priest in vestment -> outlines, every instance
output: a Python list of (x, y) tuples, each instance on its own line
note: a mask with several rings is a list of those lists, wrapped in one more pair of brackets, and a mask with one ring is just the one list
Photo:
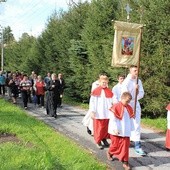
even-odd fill
[(46, 110), (47, 114), (55, 118), (57, 118), (57, 106), (59, 102), (61, 88), (59, 80), (58, 81), (57, 76), (54, 72), (51, 76), (51, 80), (47, 83), (46, 88), (47, 91), (46, 96)]

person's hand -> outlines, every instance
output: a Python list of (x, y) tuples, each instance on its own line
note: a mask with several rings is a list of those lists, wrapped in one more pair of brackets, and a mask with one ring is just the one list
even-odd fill
[(13, 83), (12, 79), (11, 81), (10, 79), (9, 84)]
[(138, 95), (139, 92), (139, 85), (137, 84), (136, 83), (135, 88)]
[(95, 112), (91, 112), (91, 114), (90, 114), (92, 119), (96, 118), (95, 117)]
[(52, 88), (56, 87), (54, 86), (56, 85), (52, 85)]
[(139, 85), (137, 84), (136, 83), (135, 87), (138, 91), (139, 88)]

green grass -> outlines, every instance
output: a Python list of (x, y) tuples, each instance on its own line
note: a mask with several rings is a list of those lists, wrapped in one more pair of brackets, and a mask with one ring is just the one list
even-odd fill
[[(44, 123), (30, 116), (26, 115), (25, 111), (20, 108), (13, 105), (9, 103), (2, 99), (0, 99), (0, 134), (4, 133), (8, 133), (15, 134), (17, 139), (19, 139), (19, 142), (10, 142), (0, 143), (0, 170), (67, 170), (103, 170), (107, 169), (106, 165), (99, 162), (88, 152), (72, 141), (64, 136), (60, 134), (53, 129), (49, 127)], [(148, 119), (150, 118), (142, 118), (142, 124), (150, 128), (160, 130), (165, 132), (167, 128), (166, 118)], [(70, 102), (70, 99), (65, 97), (64, 102), (65, 103), (80, 107), (87, 109), (88, 105), (75, 102)]]
[(68, 104), (73, 106), (80, 107), (84, 109), (88, 109), (89, 107), (88, 103), (83, 103), (77, 102), (73, 100), (67, 96), (64, 96), (63, 101), (65, 104)]
[(142, 118), (141, 122), (142, 122), (143, 125), (149, 128), (160, 131), (161, 132), (165, 133), (167, 129), (167, 122), (166, 118), (158, 118), (154, 119), (146, 118)]
[(42, 122), (26, 114), (25, 111), (20, 108), (9, 103), (2, 99), (0, 99), (0, 133), (6, 133), (15, 134), (19, 141), (20, 142), (8, 142), (0, 143), (0, 170), (88, 170), (106, 170), (107, 166), (99, 162), (91, 154), (69, 139), (57, 132), (53, 129)]

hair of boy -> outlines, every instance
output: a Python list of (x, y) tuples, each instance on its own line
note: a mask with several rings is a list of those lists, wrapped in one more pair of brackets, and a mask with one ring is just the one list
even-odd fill
[(135, 65), (130, 65), (130, 69), (133, 68), (137, 68), (137, 66)]
[(105, 75), (101, 75), (99, 81), (104, 80), (109, 81), (108, 77)]
[(125, 78), (125, 75), (123, 74), (119, 74), (118, 73), (117, 78), (121, 77)]
[(100, 73), (98, 77), (99, 77), (99, 80), (101, 76), (107, 76), (107, 74), (105, 73)]
[(123, 94), (122, 92), (121, 99), (123, 98), (124, 100), (124, 98), (129, 97), (130, 101), (132, 99), (132, 95), (128, 92), (124, 92)]

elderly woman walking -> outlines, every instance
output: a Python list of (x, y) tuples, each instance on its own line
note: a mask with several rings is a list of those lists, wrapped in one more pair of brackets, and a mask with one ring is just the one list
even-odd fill
[(40, 107), (44, 108), (44, 101), (45, 89), (45, 85), (44, 81), (43, 81), (41, 76), (39, 74), (38, 78), (33, 87), (34, 87), (35, 93), (37, 100), (37, 101), (38, 106), (42, 106)]

